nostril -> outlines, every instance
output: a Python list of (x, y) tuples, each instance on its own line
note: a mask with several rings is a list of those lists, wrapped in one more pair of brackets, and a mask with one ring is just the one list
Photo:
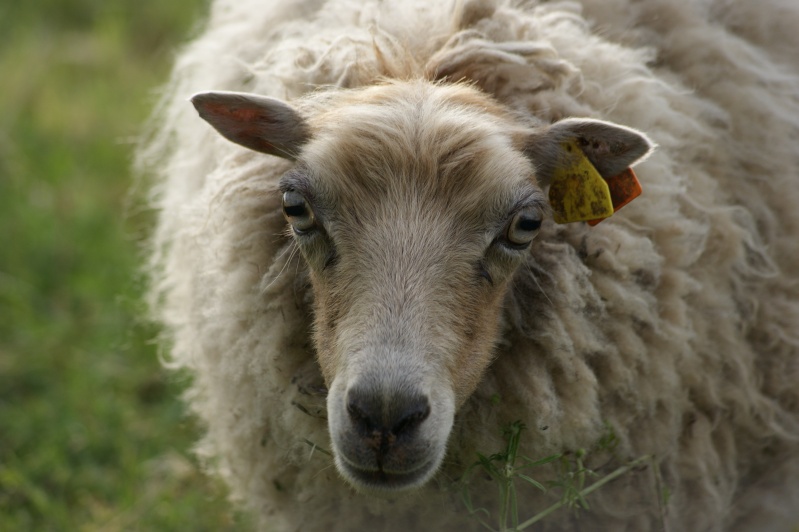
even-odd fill
[(391, 431), (394, 435), (398, 436), (404, 433), (408, 433), (412, 431), (428, 418), (430, 411), (430, 405), (426, 398), (422, 398), (423, 400), (417, 402), (399, 421), (392, 427)]
[(357, 426), (369, 431), (375, 429), (375, 424), (364, 406), (358, 404), (357, 398), (351, 396), (356, 394), (350, 394), (350, 399), (348, 400), (346, 409), (351, 419)]
[(398, 394), (393, 396), (380, 393), (371, 393), (359, 388), (353, 388), (347, 393), (346, 410), (354, 429), (360, 431), (362, 435), (371, 437), (375, 431), (385, 434), (392, 434), (396, 436), (409, 433), (427, 419), (431, 413), (430, 404), (427, 397), (423, 395), (412, 395)]

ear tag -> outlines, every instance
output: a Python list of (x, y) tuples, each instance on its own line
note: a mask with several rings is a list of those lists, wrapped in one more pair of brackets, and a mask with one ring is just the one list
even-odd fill
[[(626, 205), (639, 196), (642, 192), (642, 187), (637, 177), (631, 168), (628, 168), (621, 173), (606, 180), (608, 184), (613, 204), (614, 213)], [(601, 222), (605, 218), (599, 218), (587, 221), (589, 225), (594, 226)]]
[(608, 184), (601, 176), (579, 147), (576, 140), (572, 139), (561, 144), (564, 155), (555, 171), (550, 185), (549, 198), (555, 222), (562, 224), (608, 217), (613, 214), (614, 208)]

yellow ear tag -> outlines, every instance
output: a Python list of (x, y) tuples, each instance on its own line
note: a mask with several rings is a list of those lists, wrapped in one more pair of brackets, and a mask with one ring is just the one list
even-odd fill
[(612, 215), (614, 211), (612, 199), (608, 185), (584, 154), (578, 145), (576, 140), (564, 141), (561, 145), (564, 152), (555, 171), (550, 185), (549, 198), (555, 222), (562, 224), (608, 217)]

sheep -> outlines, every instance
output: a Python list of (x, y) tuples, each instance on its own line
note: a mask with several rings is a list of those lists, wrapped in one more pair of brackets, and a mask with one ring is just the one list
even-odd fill
[[(469, 465), (507, 444), (501, 428), (521, 421), (520, 453), (532, 459), (593, 448), (610, 430), (616, 442), (611, 457), (585, 458), (599, 474), (641, 457), (650, 457), (592, 494), (580, 516), (559, 509), (540, 524), (547, 530), (789, 530), (799, 523), (799, 102), (798, 90), (799, 6), (789, 1), (742, 2), (677, 0), (380, 2), (216, 0), (204, 30), (180, 55), (139, 158), (155, 177), (152, 192), (158, 215), (148, 267), (155, 318), (164, 326), (165, 366), (192, 376), (185, 400), (206, 431), (196, 451), (208, 471), (228, 482), (232, 499), (250, 507), (264, 530), (473, 530), (481, 526), (459, 500), (465, 485), (474, 506), (497, 512), (496, 489)], [(608, 180), (634, 166), (644, 193), (601, 224), (555, 223), (550, 187), (572, 163)], [(552, 493), (520, 486), (518, 508), (524, 518), (553, 504)], [(555, 478), (552, 466), (534, 470), (542, 482)]]

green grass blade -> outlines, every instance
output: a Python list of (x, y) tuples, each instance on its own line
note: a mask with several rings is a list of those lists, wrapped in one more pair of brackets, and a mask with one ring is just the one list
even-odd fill
[(544, 492), (548, 491), (544, 485), (530, 477), (521, 473), (517, 473), (516, 476), (534, 486), (540, 490)]

